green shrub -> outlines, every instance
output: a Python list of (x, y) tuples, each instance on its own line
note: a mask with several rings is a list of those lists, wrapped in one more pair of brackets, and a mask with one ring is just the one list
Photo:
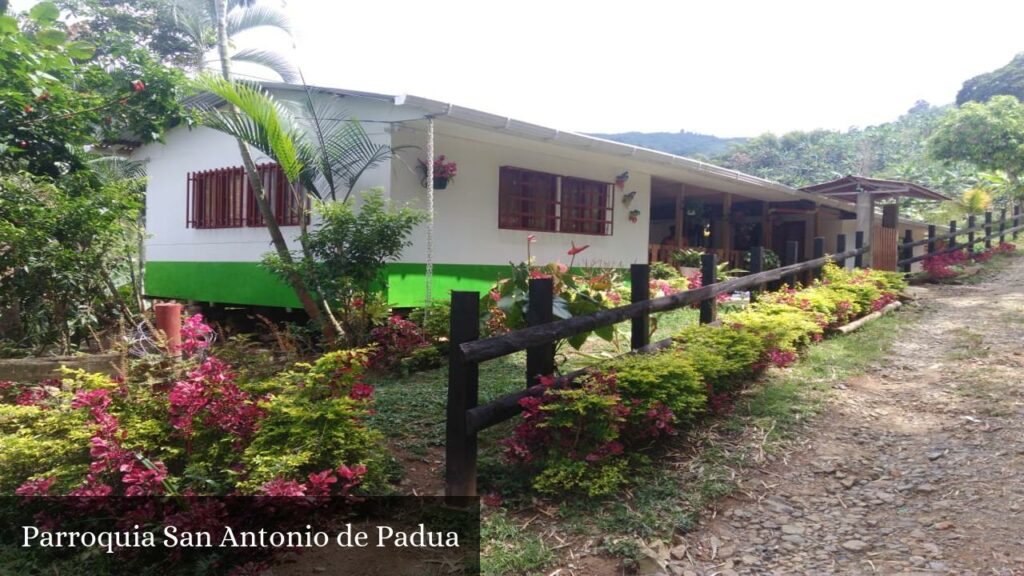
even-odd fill
[(766, 301), (759, 301), (743, 310), (722, 315), (721, 319), (723, 324), (741, 327), (753, 334), (761, 340), (766, 349), (773, 348), (784, 351), (795, 351), (823, 334), (822, 320), (816, 313), (785, 304)]
[(754, 375), (756, 365), (764, 352), (765, 345), (761, 338), (749, 330), (705, 325), (695, 325), (686, 327), (673, 336), (677, 346), (676, 353), (688, 358), (702, 379), (711, 389), (712, 393), (718, 394), (735, 390)]
[(447, 339), (449, 335), (450, 325), (450, 302), (435, 302), (428, 307), (415, 308), (408, 314), (408, 319), (417, 324), (422, 329), (424, 334), (435, 342), (442, 339)]
[[(262, 492), (271, 481), (303, 484), (311, 474), (327, 473), (346, 465), (355, 484), (367, 491), (386, 491), (387, 460), (380, 433), (365, 425), (372, 410), (372, 388), (361, 381), (368, 350), (340, 350), (325, 355), (312, 364), (300, 364), (269, 379), (245, 382), (227, 365), (214, 357), (189, 359), (176, 363), (146, 360), (132, 367), (126, 380), (69, 370), (61, 381), (27, 385), (0, 381), (0, 495), (34, 488), (28, 480), (46, 481), (45, 494), (73, 495), (82, 490), (98, 490), (112, 495), (181, 494), (188, 490), (198, 495), (248, 494)], [(141, 475), (146, 468), (157, 473), (152, 482)]]
[(659, 402), (668, 407), (674, 415), (673, 425), (691, 422), (704, 411), (707, 399), (706, 388), (699, 373), (687, 357), (668, 351), (658, 353), (630, 355), (614, 361), (603, 370), (614, 375), (617, 389), (626, 405), (637, 405), (641, 409), (633, 411), (642, 417)]
[(669, 280), (679, 278), (680, 274), (676, 268), (670, 264), (663, 262), (655, 262), (650, 265), (650, 278), (652, 279)]

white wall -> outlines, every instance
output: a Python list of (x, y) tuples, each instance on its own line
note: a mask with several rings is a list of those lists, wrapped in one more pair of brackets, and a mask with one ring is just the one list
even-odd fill
[[(194, 171), (241, 166), (241, 160), (235, 139), (209, 128), (179, 126), (168, 131), (165, 143), (154, 143), (141, 147), (132, 154), (132, 159), (145, 161), (148, 176), (146, 257), (152, 261), (231, 261), (236, 262), (257, 261), (271, 249), (266, 228), (195, 229), (185, 227), (186, 211), (187, 174)], [(392, 117), (393, 107), (388, 103), (361, 99), (319, 96), (329, 103), (333, 118), (352, 117), (362, 119), (387, 119)], [(379, 186), (390, 189), (390, 165), (385, 163), (362, 176), (359, 188)], [(375, 142), (386, 144), (391, 141), (387, 124), (366, 122), (362, 125)], [(298, 227), (284, 227), (285, 236), (292, 240), (298, 232)], [(256, 162), (265, 162), (270, 160), (257, 150), (253, 150)], [(281, 96), (298, 99), (301, 93), (290, 92)]]
[[(537, 240), (530, 249), (538, 264), (554, 261), (568, 263), (570, 242), (591, 247), (576, 257), (576, 265), (593, 266), (605, 265), (620, 266), (646, 262), (649, 227), (650, 175), (632, 169), (624, 190), (614, 189), (613, 235), (607, 236), (498, 229), (498, 191), (500, 166), (509, 166), (612, 183), (625, 168), (613, 158), (588, 159), (556, 147), (509, 137), (486, 136), (486, 141), (474, 138), (468, 131), (444, 126), (444, 122), (436, 121), (435, 155), (443, 154), (458, 165), (458, 175), (445, 190), (435, 191), (435, 262), (453, 264), (490, 264), (501, 265), (526, 260), (526, 237), (535, 233)], [(421, 186), (421, 172), (415, 169), (417, 158), (426, 159), (426, 133), (406, 127), (393, 134), (394, 145), (415, 145), (420, 149), (403, 152), (392, 164), (393, 200), (422, 208), (426, 208), (426, 189)], [(426, 262), (426, 228), (424, 224), (413, 233), (413, 246), (405, 251), (402, 260), (406, 262)], [(621, 203), (622, 194), (634, 190), (638, 193), (628, 208)], [(642, 211), (636, 223), (628, 222), (628, 212), (634, 208)]]

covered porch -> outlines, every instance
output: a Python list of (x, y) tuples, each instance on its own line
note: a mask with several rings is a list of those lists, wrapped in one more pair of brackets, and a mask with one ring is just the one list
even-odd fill
[(855, 219), (855, 213), (820, 205), (813, 201), (754, 196), (692, 185), (664, 178), (651, 178), (651, 212), (648, 261), (674, 263), (674, 256), (678, 251), (690, 248), (716, 253), (720, 262), (728, 262), (730, 268), (746, 268), (745, 258), (751, 247), (760, 246), (769, 248), (782, 258), (788, 241), (799, 242), (802, 259), (810, 256), (812, 238), (821, 235), (834, 235), (842, 230), (842, 221)]

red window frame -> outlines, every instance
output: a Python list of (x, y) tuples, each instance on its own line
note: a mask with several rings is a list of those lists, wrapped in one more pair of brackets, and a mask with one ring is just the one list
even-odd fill
[[(198, 229), (216, 229), (250, 227), (265, 227), (265, 223), (243, 166), (193, 172), (187, 173), (186, 214), (186, 227)], [(308, 219), (308, 200), (298, 191), (303, 198), (297, 198), (280, 167), (272, 162), (256, 166), (265, 193), (271, 205), (278, 226), (295, 226), (300, 224), (299, 202), (305, 199)]]
[(558, 232), (558, 176), (551, 174), (505, 166), (500, 168), (499, 181), (499, 228), (508, 229)]
[(582, 178), (558, 176), (554, 174), (508, 166), (502, 166), (499, 171), (499, 195), (498, 228), (506, 229), (609, 236), (613, 234), (614, 190), (611, 184)]
[(612, 186), (607, 183), (572, 177), (563, 177), (561, 182), (560, 215), (560, 232), (567, 233), (598, 235), (613, 235), (613, 219)]

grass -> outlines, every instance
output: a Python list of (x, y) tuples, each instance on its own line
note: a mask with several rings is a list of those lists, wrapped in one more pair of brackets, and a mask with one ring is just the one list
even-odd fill
[(481, 526), (481, 573), (486, 574), (527, 574), (552, 563), (555, 558), (555, 554), (542, 537), (517, 524), (509, 515), (501, 511), (484, 515)]
[[(445, 410), (447, 399), (447, 366), (438, 369), (411, 374), (406, 377), (373, 376), (367, 380), (375, 387), (375, 400), (377, 411), (372, 424), (387, 434), (397, 446), (416, 456), (425, 456), (430, 446), (444, 446)], [(480, 364), (480, 402), (483, 403), (521, 389), (526, 385), (525, 351)], [(565, 352), (567, 357), (563, 370), (568, 371), (592, 365), (628, 350), (628, 331), (618, 351), (613, 344), (592, 336), (584, 347), (584, 355), (570, 349)], [(693, 309), (683, 309), (659, 315), (652, 341), (668, 337), (684, 326), (698, 321), (698, 312)], [(480, 437), (483, 453), (494, 444), (493, 440), (507, 435), (510, 425), (490, 429)], [(622, 323), (623, 330), (628, 330), (629, 323)]]

